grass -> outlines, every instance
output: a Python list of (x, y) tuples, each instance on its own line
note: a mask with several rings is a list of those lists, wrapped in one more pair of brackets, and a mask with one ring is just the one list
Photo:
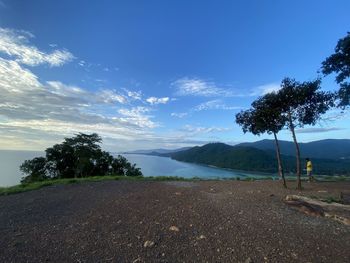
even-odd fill
[(188, 181), (194, 179), (188, 179), (181, 177), (160, 176), (154, 177), (145, 177), (137, 176), (133, 177), (129, 176), (96, 176), (94, 177), (79, 178), (57, 179), (47, 180), (38, 182), (26, 183), (21, 184), (9, 187), (0, 187), (0, 195), (6, 195), (23, 192), (39, 189), (46, 186), (59, 185), (63, 185), (79, 183), (90, 182), (95, 182), (115, 180), (138, 181)]
[[(39, 189), (46, 186), (71, 184), (89, 182), (95, 182), (115, 180), (138, 181), (179, 181), (214, 180), (221, 180), (219, 179), (202, 179), (197, 177), (189, 178), (180, 177), (172, 176), (157, 176), (145, 177), (137, 176), (133, 177), (123, 176), (96, 176), (94, 177), (79, 178), (57, 179), (48, 180), (37, 182), (29, 183), (25, 183), (9, 187), (0, 187), (0, 195), (6, 195), (24, 192)], [(324, 177), (316, 178), (316, 181), (321, 182), (327, 182), (346, 181), (350, 180), (350, 177), (346, 176), (326, 176)], [(263, 176), (258, 178), (254, 177), (236, 177), (223, 179), (226, 180), (248, 181), (263, 180), (274, 180), (274, 177)], [(285, 178), (289, 181), (295, 181), (296, 177), (289, 176)], [(325, 202), (337, 202), (337, 200), (330, 199)], [(302, 178), (303, 181), (307, 180), (307, 178)]]

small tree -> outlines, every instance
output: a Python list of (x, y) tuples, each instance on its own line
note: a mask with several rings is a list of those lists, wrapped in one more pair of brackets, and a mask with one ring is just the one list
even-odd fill
[(33, 181), (41, 181), (47, 179), (46, 159), (43, 157), (36, 157), (35, 159), (29, 160), (24, 161), (24, 162), (20, 167), (21, 172), (25, 173), (23, 174), (28, 174), (28, 176), (22, 178), (21, 182), (23, 183), (27, 183)]
[(245, 133), (249, 131), (255, 135), (259, 135), (264, 133), (273, 134), (275, 143), (277, 161), (279, 174), (283, 181), (283, 185), (285, 188), (287, 187), (282, 163), (279, 144), (277, 134), (284, 126), (286, 121), (284, 116), (280, 113), (280, 106), (278, 105), (279, 101), (275, 93), (269, 93), (253, 102), (252, 104), (252, 108), (246, 111), (242, 111), (236, 115), (236, 123), (242, 126), (243, 132)]
[(348, 32), (346, 36), (339, 40), (335, 48), (335, 53), (330, 56), (324, 61), (322, 63), (322, 70), (323, 74), (328, 75), (332, 73), (336, 73), (336, 83), (340, 84), (340, 88), (337, 93), (337, 98), (339, 98), (339, 102), (337, 106), (343, 108), (350, 105), (350, 83), (346, 81), (349, 80), (350, 76), (350, 32)]
[(86, 134), (80, 133), (73, 137), (65, 139), (61, 144), (57, 144), (50, 148), (46, 149), (46, 158), (42, 157), (25, 161), (20, 167), (22, 172), (29, 175), (23, 179), (23, 182), (37, 181), (49, 178), (70, 178), (77, 177), (100, 176), (108, 175), (112, 174), (116, 175), (133, 176), (142, 176), (140, 169), (128, 162), (126, 158), (119, 156), (115, 158), (107, 152), (101, 150), (100, 144), (103, 140), (96, 134)]
[(279, 100), (278, 104), (280, 107), (280, 111), (287, 121), (287, 126), (291, 132), (296, 149), (296, 169), (298, 184), (298, 189), (301, 190), (301, 172), (300, 151), (295, 132), (295, 127), (302, 127), (306, 125), (315, 125), (320, 118), (329, 108), (334, 106), (334, 97), (332, 93), (320, 91), (320, 87), (321, 81), (318, 79), (314, 81), (306, 82), (301, 83), (289, 78), (282, 79), (281, 88), (277, 94), (278, 100)]

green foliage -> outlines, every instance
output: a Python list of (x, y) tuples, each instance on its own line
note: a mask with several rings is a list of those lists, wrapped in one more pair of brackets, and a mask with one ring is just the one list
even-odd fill
[(44, 180), (48, 178), (46, 168), (46, 159), (43, 157), (36, 157), (35, 159), (29, 160), (24, 161), (24, 162), (20, 167), (21, 172), (27, 174), (29, 175), (23, 179), (22, 182), (24, 183), (34, 181), (40, 181)]
[(103, 176), (115, 174), (127, 176), (142, 176), (142, 171), (133, 164), (129, 163), (125, 157), (119, 155), (115, 158), (107, 152), (101, 150), (100, 144), (102, 141), (101, 137), (95, 133), (89, 135), (81, 133), (71, 138), (66, 138), (61, 144), (57, 144), (50, 148), (46, 149), (46, 157), (41, 157), (30, 160), (26, 160), (20, 167), (21, 171), (28, 175), (22, 179), (22, 183), (26, 183), (48, 179), (78, 178), (82, 178), (94, 176)]
[[(277, 170), (276, 156), (273, 150), (260, 150), (252, 147), (240, 146), (232, 146), (220, 143), (213, 143), (198, 147), (194, 147), (188, 150), (170, 154), (170, 157), (179, 161), (209, 165), (224, 168), (249, 171), (255, 171), (271, 173), (275, 173)], [(313, 158), (312, 160), (315, 174), (323, 174), (334, 175), (339, 174), (346, 175), (350, 175), (350, 160), (319, 159)], [(289, 173), (296, 173), (295, 162), (295, 158), (291, 156), (280, 155), (284, 164), (285, 171)], [(303, 159), (302, 167), (306, 166), (306, 165)]]
[(326, 58), (326, 60), (322, 62), (322, 70), (323, 74), (328, 75), (332, 73), (336, 73), (336, 82), (341, 85), (337, 95), (339, 99), (338, 107), (344, 107), (350, 105), (350, 83), (346, 81), (350, 78), (350, 32), (348, 32), (346, 36), (339, 40), (335, 48), (335, 53), (330, 56)]
[(64, 185), (69, 184), (91, 182), (96, 182), (116, 180), (137, 181), (187, 181), (200, 180), (198, 179), (189, 178), (166, 176), (147, 177), (139, 176), (134, 176), (130, 177), (126, 176), (118, 176), (110, 175), (108, 176), (98, 176), (82, 178), (71, 179), (67, 178), (63, 179), (47, 179), (46, 181), (23, 183), (19, 185), (8, 187), (0, 187), (0, 195), (6, 195), (35, 190), (39, 189), (46, 186), (59, 185)]
[(290, 78), (286, 78), (282, 80), (281, 87), (277, 94), (279, 109), (280, 113), (285, 116), (284, 120), (286, 120), (289, 128), (291, 129), (295, 127), (302, 127), (305, 125), (315, 125), (322, 115), (334, 105), (334, 97), (333, 93), (321, 91), (321, 81), (318, 79), (313, 81), (299, 82)]

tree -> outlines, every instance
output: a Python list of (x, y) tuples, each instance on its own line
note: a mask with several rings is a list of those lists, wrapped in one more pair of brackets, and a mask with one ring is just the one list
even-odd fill
[(57, 144), (52, 147), (46, 149), (46, 158), (43, 157), (25, 161), (21, 167), (21, 171), (29, 175), (23, 179), (28, 182), (52, 178), (75, 178), (93, 176), (101, 176), (115, 174), (115, 175), (132, 176), (142, 176), (140, 169), (128, 162), (126, 158), (119, 156), (115, 158), (107, 152), (102, 150), (100, 144), (102, 141), (101, 137), (97, 134), (86, 134), (80, 133), (70, 138), (65, 138), (61, 144)]
[(340, 86), (337, 96), (339, 100), (339, 102), (337, 106), (343, 108), (350, 105), (350, 83), (346, 81), (350, 78), (350, 32), (348, 32), (346, 36), (339, 40), (335, 48), (335, 53), (326, 58), (326, 60), (322, 62), (322, 74), (328, 75), (332, 73), (336, 73), (336, 81)]
[(278, 165), (278, 169), (280, 177), (282, 178), (284, 187), (287, 187), (282, 163), (281, 158), (280, 149), (277, 134), (285, 125), (286, 120), (284, 116), (280, 112), (281, 107), (278, 105), (279, 101), (275, 93), (269, 93), (262, 97), (261, 97), (252, 103), (252, 108), (246, 111), (242, 111), (236, 115), (236, 123), (240, 125), (245, 133), (249, 131), (255, 135), (259, 135), (264, 133), (273, 134), (276, 148), (276, 154)]
[(21, 172), (22, 172), (29, 175), (23, 178), (22, 177), (21, 183), (25, 183), (33, 181), (41, 181), (47, 179), (46, 160), (44, 157), (36, 157), (35, 159), (29, 160), (24, 161), (24, 162), (20, 167)]
[(334, 106), (334, 97), (332, 93), (328, 92), (320, 91), (321, 86), (321, 81), (318, 79), (314, 81), (305, 82), (301, 83), (289, 78), (282, 79), (281, 88), (277, 94), (278, 104), (280, 108), (280, 112), (285, 118), (287, 126), (291, 132), (296, 149), (296, 169), (298, 184), (298, 189), (301, 189), (301, 172), (300, 151), (295, 132), (295, 128), (307, 125), (315, 125), (322, 115), (329, 109)]

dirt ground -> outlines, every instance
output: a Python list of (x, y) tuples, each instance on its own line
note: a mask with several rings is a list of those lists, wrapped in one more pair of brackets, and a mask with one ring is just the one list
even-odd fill
[[(157, 182), (104, 181), (106, 182), (52, 186), (29, 192), (6, 196), (0, 196), (0, 262), (240, 262), (350, 262), (350, 227), (326, 218), (306, 215), (286, 205), (282, 200), (288, 194), (300, 194), (295, 189), (294, 183), (286, 190), (282, 188), (281, 182), (271, 181), (244, 182), (240, 181)], [(350, 189), (350, 182), (305, 184), (301, 194), (307, 196), (339, 196), (340, 191)]]

